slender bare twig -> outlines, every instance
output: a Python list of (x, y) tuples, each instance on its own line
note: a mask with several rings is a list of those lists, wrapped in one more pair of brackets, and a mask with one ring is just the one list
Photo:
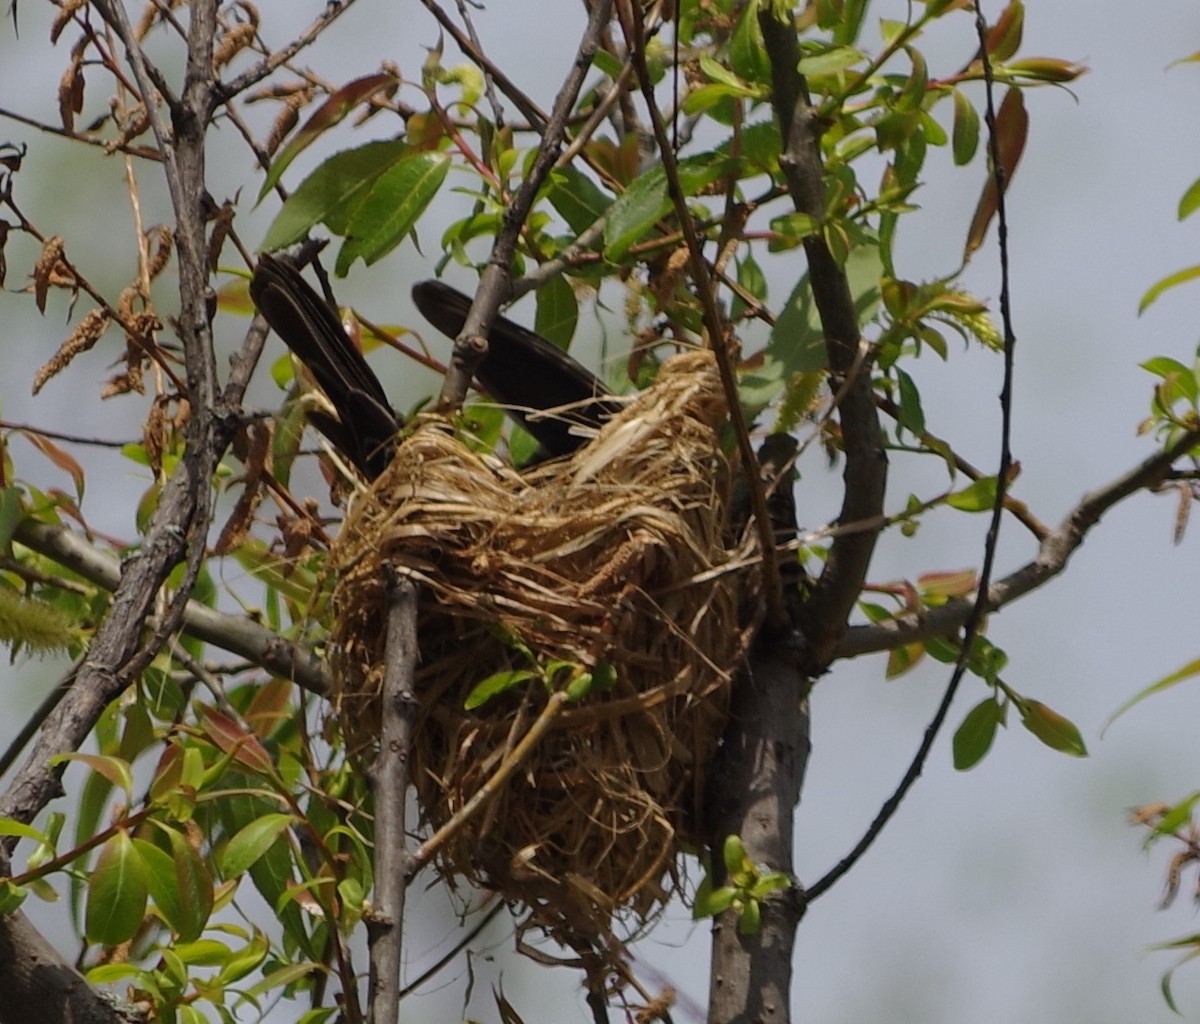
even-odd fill
[(82, 658), (76, 658), (61, 680), (47, 695), (21, 727), (16, 735), (0, 755), (0, 778), (7, 772), (26, 745), (33, 737), (49, 715), (53, 712), (72, 685), (82, 662)]
[(4, 420), (0, 420), (0, 429), (4, 429), (63, 442), (102, 448), (121, 449), (134, 442), (128, 441), (110, 440), (67, 433)]
[(469, 947), (484, 930), (505, 908), (505, 904), (497, 899), (479, 921), (446, 953), (417, 977), (403, 987), (400, 992), (401, 998), (416, 991), (449, 964), (465, 949)]
[(69, 131), (58, 126), (44, 122), (5, 108), (0, 108), (0, 118), (4, 118), (26, 125), (44, 133), (51, 134), (108, 151), (115, 151), (155, 162), (161, 162), (161, 155), (154, 148), (129, 144), (116, 144), (111, 140), (77, 131)]
[(474, 301), (455, 346), (451, 365), (445, 377), (437, 405), (442, 412), (457, 409), (463, 402), (475, 371), (486, 353), (487, 332), (502, 302), (509, 292), (509, 275), (518, 239), (538, 192), (557, 159), (571, 113), (599, 44), (599, 37), (611, 14), (612, 0), (596, 0), (591, 7), (587, 24), (570, 71), (556, 97), (552, 112), (546, 124), (537, 154), (526, 177), (504, 213), (503, 222), (480, 280)]

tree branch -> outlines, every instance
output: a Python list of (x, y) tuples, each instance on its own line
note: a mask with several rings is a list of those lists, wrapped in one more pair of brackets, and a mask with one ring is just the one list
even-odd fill
[[(21, 911), (0, 915), (0, 1020), (0, 1024), (25, 1024), (60, 1021), (76, 1024), (140, 1024), (147, 1018), (144, 1013), (130, 1006), (119, 1006), (116, 1001), (92, 988), (78, 971), (63, 959)], [(6, 862), (0, 856), (3, 868), (7, 870)]]
[[(1070, 557), (1108, 510), (1135, 493), (1155, 487), (1169, 474), (1172, 464), (1200, 444), (1200, 428), (1187, 432), (1166, 449), (1151, 456), (1108, 484), (1087, 494), (1056, 528), (1045, 535), (1035, 559), (991, 585), (988, 590), (986, 611), (995, 611), (1045, 584), (1064, 570)], [(954, 634), (966, 623), (975, 602), (974, 595), (951, 600), (939, 607), (901, 615), (892, 620), (849, 628), (836, 649), (836, 658), (848, 658), (886, 650), (935, 636)]]
[[(332, 682), (321, 660), (308, 649), (286, 640), (246, 616), (233, 615), (189, 600), (185, 605), (181, 626), (182, 632), (246, 659), (278, 677), (288, 679), (317, 696), (328, 696)], [(14, 534), (14, 540), (65, 567), (93, 584), (111, 592), (116, 590), (121, 581), (121, 566), (116, 557), (89, 544), (68, 528), (26, 519), (19, 524)]]
[(375, 829), (375, 905), (367, 920), (369, 951), (369, 1021), (379, 1024), (398, 1020), (405, 898), (411, 859), (405, 831), (405, 813), (409, 783), (408, 762), (417, 703), (414, 693), (414, 674), (418, 655), (417, 634), (418, 590), (412, 578), (400, 577), (389, 587), (385, 649), (385, 673), (381, 695), (380, 747), (372, 774)]
[[(887, 467), (867, 360), (848, 279), (819, 233), (804, 238), (811, 289), (825, 335), (828, 364), (834, 386), (842, 386), (839, 414), (845, 459), (843, 502), (838, 522), (870, 522), (882, 513)], [(796, 31), (789, 12), (785, 21), (778, 20), (768, 4), (758, 14), (771, 67), (774, 107), (785, 145), (779, 161), (796, 210), (822, 222), (826, 217), (824, 178), (816, 113), (808, 98), (806, 82), (796, 69), (800, 56)], [(805, 675), (813, 678), (829, 665), (866, 577), (879, 528), (836, 536), (800, 619), (807, 645)]]

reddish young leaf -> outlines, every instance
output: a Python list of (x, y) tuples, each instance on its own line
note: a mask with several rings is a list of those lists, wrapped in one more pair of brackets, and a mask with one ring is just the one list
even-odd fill
[(257, 738), (251, 733), (246, 731), (238, 722), (218, 709), (201, 705), (199, 711), (205, 735), (224, 753), (235, 753), (235, 759), (253, 770), (266, 773), (272, 769), (272, 759)]
[(1023, 30), (1024, 4), (1019, 0), (1013, 0), (1002, 13), (996, 23), (988, 32), (986, 39), (986, 49), (989, 57), (994, 64), (1006, 61), (1016, 53), (1020, 46)]
[(85, 482), (84, 470), (78, 461), (44, 435), (31, 430), (21, 430), (22, 434), (57, 467), (70, 475), (75, 486), (77, 500), (82, 500), (84, 492)]
[[(1000, 175), (1007, 190), (1023, 152), (1028, 132), (1028, 116), (1020, 90), (1013, 88), (1006, 93), (996, 117), (995, 134), (999, 158)], [(964, 252), (964, 258), (969, 258), (982, 244), (988, 228), (998, 208), (999, 194), (996, 183), (997, 175), (993, 172), (989, 176), (972, 220)]]
[(395, 88), (400, 82), (393, 74), (377, 73), (353, 80), (334, 92), (310, 117), (284, 148), (270, 168), (258, 197), (258, 202), (272, 189), (291, 162), (324, 132), (339, 123), (357, 106), (381, 91)]

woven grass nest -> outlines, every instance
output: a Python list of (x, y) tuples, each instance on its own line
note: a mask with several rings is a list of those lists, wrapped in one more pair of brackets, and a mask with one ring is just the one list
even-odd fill
[[(402, 441), (388, 470), (352, 507), (336, 547), (335, 638), (336, 709), (351, 748), (365, 755), (378, 734), (378, 694), (383, 673), (383, 610), (389, 563), (411, 573), (420, 587), (417, 717), (409, 767), (424, 822), (442, 827), (505, 763), (523, 757), (482, 810), (454, 832), (437, 857), (436, 868), (449, 881), (460, 875), (528, 908), (527, 921), (574, 946), (611, 934), (614, 917), (629, 935), (641, 928), (677, 887), (675, 864), (682, 841), (696, 842), (694, 810), (726, 716), (730, 680), (749, 634), (740, 617), (742, 572), (734, 570), (728, 537), (729, 471), (717, 440), (728, 413), (712, 353), (690, 351), (665, 362), (657, 379), (574, 455), (521, 473), (468, 447), (443, 420), (425, 419)], [(616, 671), (612, 688), (562, 706), (540, 739), (522, 755), (520, 741), (546, 712), (551, 687), (541, 678), (530, 678), (469, 711), (463, 703), (480, 681), (502, 671), (532, 669), (531, 654), (539, 665), (568, 661), (584, 672), (604, 664)], [(558, 673), (552, 685), (567, 686), (570, 669)]]

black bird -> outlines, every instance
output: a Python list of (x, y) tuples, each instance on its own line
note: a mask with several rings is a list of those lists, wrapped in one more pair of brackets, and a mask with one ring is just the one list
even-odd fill
[[(311, 372), (337, 412), (336, 418), (314, 410), (308, 419), (369, 479), (377, 478), (393, 457), (393, 439), (404, 419), (393, 410), (378, 379), (345, 332), (336, 313), (290, 263), (262, 255), (250, 282), (251, 299), (270, 325)], [(501, 317), (491, 327), (488, 351), (476, 375), (481, 386), (538, 440), (547, 458), (570, 454), (587, 439), (571, 431), (572, 426), (598, 427), (621, 407), (602, 382), (569, 355), (531, 331)], [(462, 331), (471, 299), (439, 281), (424, 281), (413, 287), (413, 298), (420, 312), (438, 329), (453, 339)]]

